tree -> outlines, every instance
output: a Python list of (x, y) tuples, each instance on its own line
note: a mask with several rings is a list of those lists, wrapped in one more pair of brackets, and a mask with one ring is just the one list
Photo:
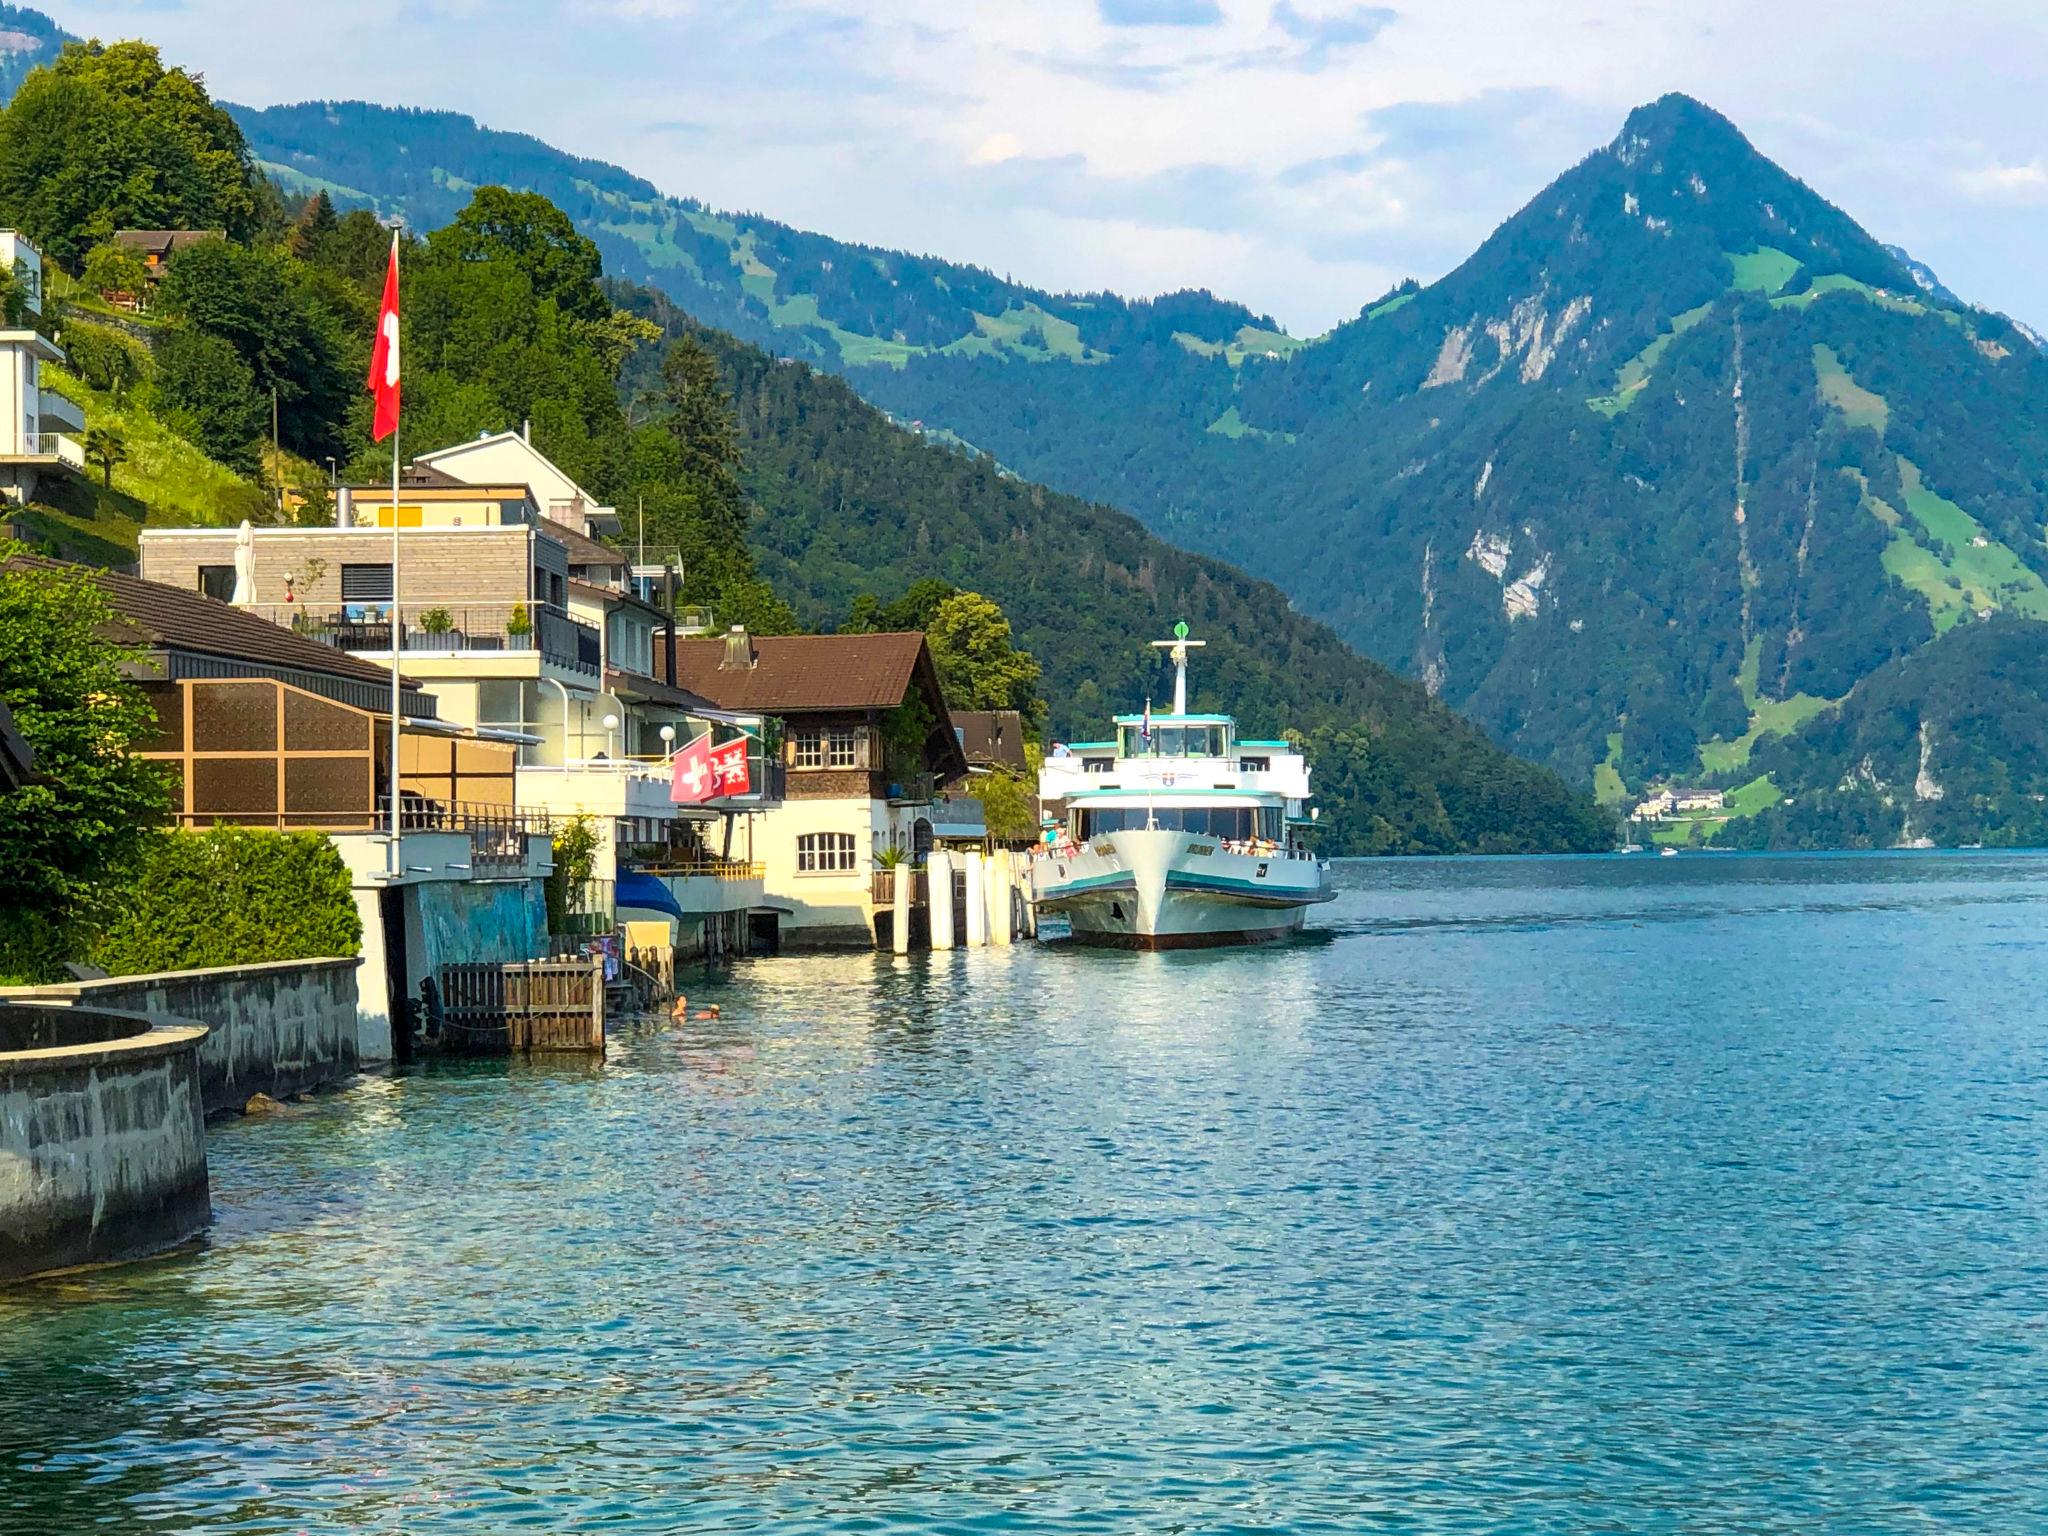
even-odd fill
[(480, 188), (452, 223), (433, 233), (428, 242), (435, 254), (457, 262), (508, 261), (528, 279), (535, 301), (554, 303), (564, 315), (577, 320), (602, 323), (613, 308), (597, 285), (603, 266), (596, 245), (578, 232), (567, 214), (538, 193), (512, 191), (499, 185)]
[(219, 337), (179, 326), (167, 332), (156, 350), (155, 410), (166, 425), (218, 461), (252, 476), (258, 468), (258, 446), (268, 419), (268, 403), (257, 391), (254, 374), (232, 345)]
[(0, 207), (62, 267), (75, 271), (88, 250), (122, 227), (222, 229), (230, 238), (246, 238), (254, 229), (258, 211), (255, 178), (241, 132), (227, 112), (212, 103), (198, 77), (162, 65), (157, 49), (143, 42), (73, 43), (51, 64), (32, 71), (0, 116)]
[(333, 237), (339, 222), (332, 200), (323, 188), (311, 197), (293, 222), (286, 240), (286, 251), (296, 260), (312, 262), (317, 261), (327, 244)]
[(674, 476), (688, 488), (708, 532), (737, 541), (745, 531), (746, 509), (739, 478), (741, 455), (729, 398), (721, 382), (714, 358), (692, 337), (676, 340), (663, 356), (661, 403), (667, 408), (662, 424), (678, 450)]
[(88, 461), (102, 467), (105, 488), (111, 490), (111, 475), (114, 467), (128, 459), (128, 453), (125, 438), (116, 430), (104, 427), (91, 427), (86, 430), (83, 440), (83, 452)]
[(132, 754), (158, 731), (154, 711), (124, 669), (137, 656), (104, 638), (114, 613), (90, 571), (31, 558), (20, 545), (0, 545), (0, 697), (35, 754), (36, 780), (0, 796), (0, 848), (5, 848), (6, 880), (0, 883), (0, 973), (39, 978), (52, 973), (74, 942), (93, 885), (131, 864), (148, 830), (167, 821), (170, 804), (166, 777), (156, 765)]
[(1022, 712), (1035, 729), (1044, 712), (1036, 693), (1041, 667), (1031, 654), (1014, 648), (1010, 623), (996, 603), (978, 593), (962, 592), (945, 599), (934, 610), (925, 631), (947, 704), (959, 708), (985, 710), (1015, 709)]
[(82, 279), (87, 287), (102, 295), (122, 294), (138, 298), (147, 292), (149, 281), (148, 268), (132, 248), (110, 241), (93, 246), (84, 259)]
[(288, 260), (270, 252), (257, 252), (220, 239), (187, 246), (172, 260), (158, 290), (158, 306), (163, 313), (230, 344), (250, 370), (255, 391), (266, 400), (276, 391), (284, 445), (311, 457), (334, 448), (348, 404), (358, 391), (351, 369), (344, 367), (343, 317), (334, 305), (317, 305)]

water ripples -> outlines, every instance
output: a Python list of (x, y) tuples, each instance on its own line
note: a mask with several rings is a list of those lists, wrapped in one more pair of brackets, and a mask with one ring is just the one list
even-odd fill
[(621, 1030), (606, 1064), (465, 1065), (361, 1082), (302, 1116), (221, 1126), (212, 1145), (218, 1224), (202, 1253), (0, 1293), (0, 1529), (210, 1532), (633, 1531), (1786, 1531), (2029, 1527), (2048, 1503), (2042, 1146), (2048, 1075), (2041, 988), (2048, 859), (1503, 861), (1349, 865), (1323, 941), (1248, 953), (1134, 957), (1024, 948), (901, 961), (867, 955), (753, 963), (704, 984), (726, 1007), (720, 1024)]

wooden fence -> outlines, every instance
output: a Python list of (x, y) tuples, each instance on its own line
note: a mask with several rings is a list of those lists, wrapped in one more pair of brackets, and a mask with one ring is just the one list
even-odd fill
[(574, 1051), (600, 1053), (604, 1050), (604, 965), (601, 957), (574, 957), (510, 963), (463, 963), (442, 967), (443, 1038), (449, 1049), (470, 1054), (504, 1054), (537, 1051)]

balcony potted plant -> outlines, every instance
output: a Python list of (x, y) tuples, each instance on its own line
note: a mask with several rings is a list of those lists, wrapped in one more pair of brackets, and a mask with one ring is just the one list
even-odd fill
[(523, 603), (513, 605), (505, 625), (505, 633), (515, 649), (523, 649), (526, 641), (533, 631), (533, 623), (527, 606)]
[(419, 617), (419, 628), (427, 640), (424, 649), (448, 649), (454, 647), (454, 622), (450, 611), (442, 606), (423, 611)]

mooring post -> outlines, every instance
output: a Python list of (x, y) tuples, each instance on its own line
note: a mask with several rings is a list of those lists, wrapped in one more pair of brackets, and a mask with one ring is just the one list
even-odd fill
[(896, 955), (908, 955), (910, 947), (910, 924), (914, 870), (907, 858), (893, 867), (892, 952)]
[(966, 874), (965, 910), (966, 926), (964, 941), (967, 947), (981, 947), (987, 943), (987, 923), (986, 876), (984, 856), (980, 850), (969, 850), (964, 855)]
[(1006, 947), (1012, 943), (1013, 901), (1012, 892), (1013, 883), (1012, 858), (1009, 849), (1002, 849), (991, 852), (989, 877), (986, 888), (990, 940), (994, 945)]
[(931, 948), (935, 951), (949, 950), (955, 946), (953, 894), (953, 862), (951, 852), (935, 848), (928, 856), (927, 876)]

